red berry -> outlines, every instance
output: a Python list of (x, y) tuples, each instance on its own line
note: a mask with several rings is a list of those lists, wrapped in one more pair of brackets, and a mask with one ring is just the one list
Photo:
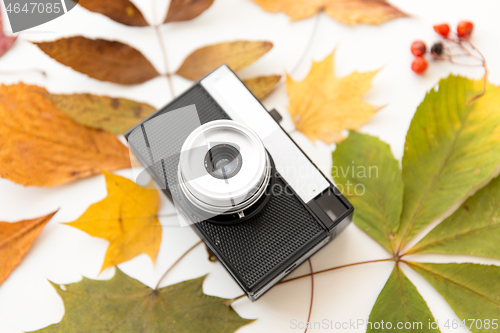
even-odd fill
[(416, 57), (412, 63), (411, 68), (414, 72), (418, 74), (422, 74), (427, 69), (428, 65), (427, 61), (422, 57)]
[(450, 31), (450, 28), (448, 24), (441, 24), (437, 25), (434, 25), (433, 27), (435, 31), (435, 32), (444, 37), (447, 37)]
[(417, 56), (421, 56), (425, 54), (426, 50), (426, 46), (424, 42), (420, 41), (416, 41), (412, 43), (411, 47), (411, 51), (413, 55)]
[(468, 21), (461, 21), (457, 26), (457, 33), (458, 37), (463, 38), (467, 38), (471, 35), (473, 28), (473, 23), (472, 23)]

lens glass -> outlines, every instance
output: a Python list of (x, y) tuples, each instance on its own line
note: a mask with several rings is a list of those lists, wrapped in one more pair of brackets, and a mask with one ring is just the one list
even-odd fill
[(242, 158), (240, 153), (238, 149), (232, 145), (227, 143), (225, 144), (219, 144), (213, 147), (209, 150), (205, 156), (205, 168), (209, 174), (218, 179), (228, 179), (235, 176), (240, 170), (242, 165)]

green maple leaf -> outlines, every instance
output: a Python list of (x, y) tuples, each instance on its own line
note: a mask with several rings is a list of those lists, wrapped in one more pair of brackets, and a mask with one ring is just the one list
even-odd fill
[(150, 288), (117, 269), (115, 275), (112, 279), (103, 281), (84, 279), (79, 282), (62, 287), (52, 284), (63, 300), (65, 308), (65, 314), (61, 322), (42, 329), (36, 332), (170, 332), (184, 333), (199, 332), (229, 333), (253, 321), (241, 318), (232, 308), (225, 305), (225, 299), (203, 294), (202, 287), (205, 276), (182, 282), (156, 290)]
[[(500, 176), (467, 200), (455, 213), (441, 223), (412, 248), (403, 253), (404, 248), (414, 236), (449, 209), (452, 205), (462, 200), (481, 187), (493, 177), (500, 164), (500, 88), (488, 83), (484, 95), (470, 102), (472, 98), (480, 93), (483, 86), (482, 81), (473, 81), (459, 76), (451, 76), (440, 81), (438, 87), (429, 92), (417, 109), (407, 134), (401, 172), (386, 144), (371, 136), (352, 132), (345, 141), (339, 144), (333, 155), (333, 178), (356, 208), (353, 218), (356, 225), (366, 232), (387, 250), (394, 254), (395, 268), (373, 307), (370, 317), (371, 322), (390, 321), (394, 327), (376, 330), (394, 332), (396, 322), (422, 322), (424, 330), (431, 331), (428, 324), (434, 320), (425, 301), (411, 282), (401, 271), (400, 260), (422, 275), (445, 299), (461, 320), (476, 319), (489, 320), (489, 328), (474, 326), (469, 328), (474, 332), (497, 332), (499, 327), (491, 322), (500, 317), (500, 267), (475, 264), (438, 264), (410, 262), (400, 258), (411, 253), (435, 253), (472, 255), (500, 258), (500, 207)], [(377, 177), (368, 177), (362, 173), (345, 172), (350, 167), (378, 168)], [(360, 183), (365, 191), (357, 195), (352, 186)], [(351, 193), (348, 192), (347, 180), (351, 183)], [(335, 168), (345, 171), (340, 174)]]

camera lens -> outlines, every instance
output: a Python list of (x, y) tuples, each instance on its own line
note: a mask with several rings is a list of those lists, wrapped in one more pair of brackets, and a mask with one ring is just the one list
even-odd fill
[(238, 149), (230, 144), (220, 144), (211, 148), (207, 153), (205, 157), (205, 168), (210, 175), (218, 179), (227, 179), (231, 178), (237, 174), (240, 170), (242, 166), (242, 158), (240, 153)]
[(262, 141), (254, 131), (240, 123), (230, 120), (215, 120), (204, 124), (196, 128), (186, 139), (181, 150), (178, 167), (178, 174), (179, 187), (189, 203), (202, 211), (216, 216), (225, 214), (229, 215), (241, 212), (253, 205), (263, 196), (271, 177), (270, 160)]

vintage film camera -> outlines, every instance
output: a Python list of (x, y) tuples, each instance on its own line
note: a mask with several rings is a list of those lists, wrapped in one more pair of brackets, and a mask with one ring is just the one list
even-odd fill
[(308, 158), (271, 115), (227, 66), (221, 66), (202, 79), (176, 99), (141, 122), (126, 133), (130, 149), (174, 203), (181, 224), (188, 224), (192, 227), (252, 301), (257, 299), (295, 268), (335, 237), (350, 221), (353, 207)]

